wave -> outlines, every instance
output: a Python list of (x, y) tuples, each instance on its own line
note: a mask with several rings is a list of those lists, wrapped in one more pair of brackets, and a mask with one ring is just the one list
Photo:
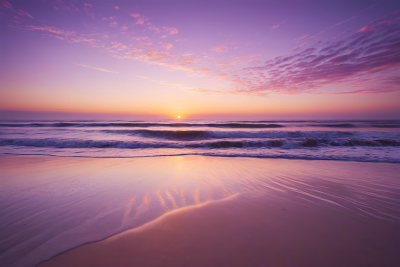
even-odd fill
[[(37, 128), (46, 127), (60, 128), (77, 127), (114, 127), (137, 128), (160, 127), (169, 127), (173, 128), (186, 127), (203, 127), (218, 128), (257, 129), (280, 128), (291, 126), (292, 127), (300, 127), (304, 126), (313, 127), (340, 128), (363, 128), (367, 127), (374, 128), (400, 128), (400, 124), (383, 122), (381, 123), (365, 124), (365, 121), (361, 124), (347, 123), (322, 123), (314, 122), (311, 124), (307, 124), (306, 121), (294, 121), (296, 125), (287, 125), (290, 122), (285, 121), (286, 125), (275, 123), (271, 121), (261, 121), (249, 122), (241, 121), (239, 122), (211, 123), (163, 123), (141, 122), (109, 122), (105, 123), (97, 122), (68, 122), (46, 123), (0, 123), (0, 127), (10, 127), (14, 128), (23, 127), (39, 127)], [(303, 124), (297, 124), (299, 123), (305, 123)]]
[(371, 147), (386, 146), (400, 146), (400, 142), (395, 140), (387, 139), (377, 139), (373, 140), (357, 139), (337, 139), (315, 138), (307, 138), (291, 140), (287, 139), (253, 140), (223, 140), (207, 142), (153, 142), (131, 141), (101, 140), (62, 139), (30, 139), (26, 138), (12, 139), (0, 138), (0, 146), (16, 146), (39, 147), (74, 148), (128, 148), (132, 149), (141, 148), (208, 148), (212, 149), (223, 148), (276, 148), (276, 147), (288, 149), (293, 148), (304, 148), (325, 146), (367, 146)]
[(184, 141), (195, 140), (219, 139), (236, 138), (247, 138), (251, 139), (260, 138), (346, 138), (354, 135), (354, 132), (342, 131), (217, 131), (195, 130), (156, 130), (144, 129), (142, 130), (103, 130), (104, 133), (128, 135), (136, 135), (149, 138), (153, 138), (171, 140), (186, 140)]
[(276, 124), (252, 123), (139, 123), (135, 122), (135, 123), (130, 122), (122, 123), (117, 122), (113, 123), (81, 123), (63, 122), (61, 123), (4, 123), (0, 124), (0, 127), (204, 127), (227, 128), (278, 128), (285, 127), (284, 125)]
[(338, 123), (334, 124), (310, 124), (307, 126), (316, 127), (324, 127), (341, 128), (354, 128), (358, 127), (357, 125), (349, 123)]

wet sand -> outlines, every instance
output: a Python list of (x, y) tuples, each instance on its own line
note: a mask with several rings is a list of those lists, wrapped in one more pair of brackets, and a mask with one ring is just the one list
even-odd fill
[(122, 233), (102, 241), (82, 246), (62, 254), (38, 266), (42, 267), (61, 266), (214, 266), (363, 266), (398, 266), (400, 262), (398, 250), (400, 246), (400, 225), (374, 219), (363, 218), (338, 209), (310, 206), (298, 199), (275, 196), (236, 195), (223, 200), (186, 208), (171, 212), (145, 225)]
[(5, 220), (0, 221), (0, 262), (13, 266), (43, 266), (395, 266), (400, 265), (400, 168), (399, 164), (235, 158), (204, 157), (198, 156), (122, 159), (61, 158), (30, 156), (0, 156), (0, 166), (3, 171), (0, 177), (1, 192), (0, 214)]

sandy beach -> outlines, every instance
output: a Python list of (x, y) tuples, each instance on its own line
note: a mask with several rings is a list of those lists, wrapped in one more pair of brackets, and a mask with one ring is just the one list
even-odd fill
[(138, 158), (84, 158), (0, 155), (0, 185), (1, 191), (0, 214), (3, 219), (0, 223), (0, 262), (2, 266), (90, 266), (397, 266), (400, 262), (398, 251), (400, 244), (400, 165), (391, 163), (372, 163), (324, 161), (189, 156)]

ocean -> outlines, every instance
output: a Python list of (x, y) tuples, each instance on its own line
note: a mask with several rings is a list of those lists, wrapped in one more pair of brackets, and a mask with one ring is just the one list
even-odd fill
[(108, 157), (113, 158), (146, 157), (180, 155), (195, 155), (237, 157), (279, 158), (321, 160), (337, 160), (371, 162), (400, 162), (400, 120), (361, 120), (336, 121), (332, 120), (316, 121), (312, 120), (294, 121), (217, 121), (183, 120), (135, 121), (0, 121), (0, 154), (35, 155), (42, 155), (76, 157)]

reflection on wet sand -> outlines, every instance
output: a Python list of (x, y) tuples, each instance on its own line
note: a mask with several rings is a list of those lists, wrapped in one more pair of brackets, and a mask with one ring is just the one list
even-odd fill
[[(365, 252), (371, 261), (386, 257), (392, 260), (398, 259), (390, 252), (390, 246), (399, 247), (397, 232), (400, 221), (400, 164), (241, 158), (227, 158), (194, 156), (122, 159), (60, 158), (29, 156), (0, 156), (0, 195), (2, 200), (0, 204), (0, 266), (33, 266), (66, 251), (70, 250), (45, 264), (52, 264), (60, 258), (82, 265), (75, 251), (104, 251), (104, 255), (118, 255), (121, 259), (111, 257), (103, 260), (117, 267), (115, 260), (137, 260), (157, 266), (161, 262), (153, 262), (169, 255), (177, 255), (168, 264), (186, 264), (177, 260), (190, 254), (191, 264), (198, 260), (208, 266), (217, 265), (223, 259), (231, 257), (232, 262), (224, 262), (234, 267), (233, 261), (260, 259), (255, 264), (266, 262), (280, 266), (297, 266), (284, 263), (283, 258), (295, 259), (299, 266), (312, 266), (314, 250), (328, 258), (342, 258), (358, 264), (349, 254), (361, 256)], [(135, 259), (119, 251), (124, 245), (135, 250)], [(335, 246), (347, 248), (348, 244), (361, 249), (348, 252)], [(256, 253), (269, 254), (268, 259)], [(323, 263), (323, 257), (319, 255), (319, 263)], [(100, 240), (92, 245), (82, 245)], [(227, 256), (228, 251), (236, 256)], [(367, 240), (378, 240), (376, 244)], [(218, 251), (212, 254), (208, 249)]]
[(397, 266), (400, 262), (398, 251), (400, 243), (400, 229), (398, 224), (373, 218), (362, 217), (334, 205), (316, 206), (305, 200), (292, 195), (277, 193), (267, 195), (246, 193), (233, 195), (224, 199), (179, 209), (169, 212), (153, 221), (96, 243), (88, 244), (62, 254), (38, 266), (40, 267), (89, 266), (103, 267), (110, 266), (240, 266), (353, 266)]

